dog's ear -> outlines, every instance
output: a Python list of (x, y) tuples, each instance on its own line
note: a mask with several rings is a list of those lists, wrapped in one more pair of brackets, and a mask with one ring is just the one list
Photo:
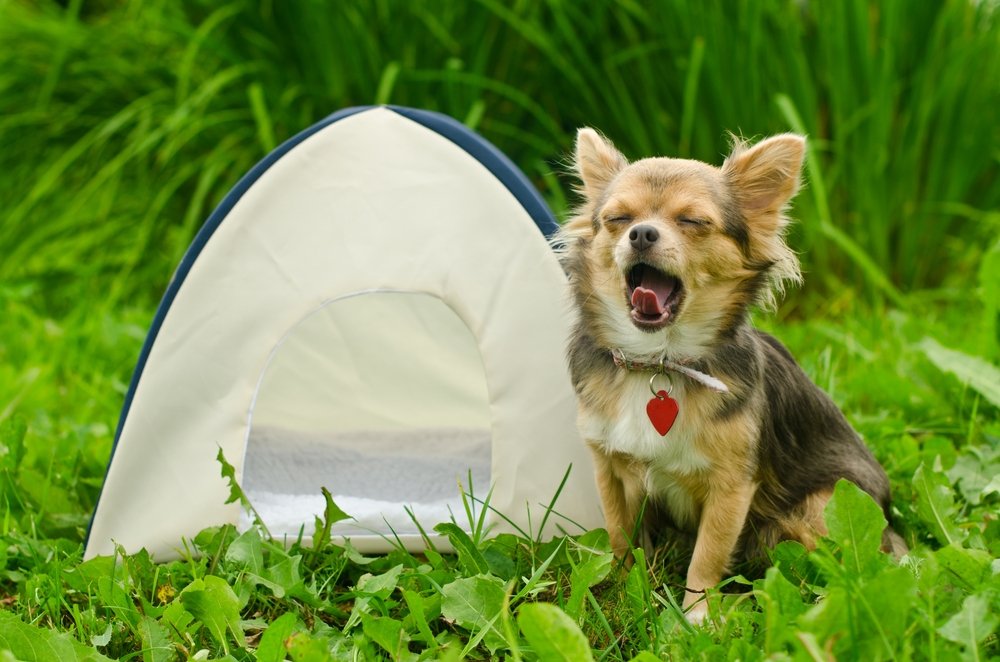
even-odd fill
[(770, 217), (780, 224), (780, 212), (798, 190), (802, 164), (805, 152), (805, 138), (799, 135), (787, 133), (768, 138), (749, 148), (739, 140), (735, 140), (733, 151), (723, 164), (722, 170), (747, 218)]
[(575, 153), (575, 166), (582, 183), (582, 192), (588, 200), (595, 200), (599, 198), (618, 172), (628, 165), (627, 160), (613, 145), (596, 131), (590, 128), (580, 128), (577, 134)]
[(799, 283), (801, 277), (797, 258), (784, 241), (784, 231), (789, 221), (782, 211), (798, 190), (802, 164), (805, 152), (805, 137), (793, 134), (782, 134), (763, 140), (751, 148), (735, 137), (733, 151), (722, 166), (723, 174), (733, 193), (750, 230), (751, 257), (760, 265), (765, 265), (770, 286), (760, 293), (761, 302), (765, 308), (773, 306), (786, 283)]

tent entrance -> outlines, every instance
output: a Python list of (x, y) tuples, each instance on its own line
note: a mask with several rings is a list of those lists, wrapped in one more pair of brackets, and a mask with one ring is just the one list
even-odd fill
[(450, 518), (451, 511), (463, 525), (460, 484), (482, 497), (489, 490), (491, 470), (490, 406), (484, 369), (476, 339), (458, 315), (439, 298), (419, 292), (371, 291), (334, 299), (293, 325), (273, 351), (261, 375), (250, 413), (250, 425), (243, 475), (243, 488), (274, 536), (297, 536), (301, 527), (311, 535), (314, 517), (323, 514), (322, 486), (328, 488), (341, 508), (356, 519), (335, 524), (334, 535), (414, 534), (419, 531), (404, 508), (409, 507), (425, 530)]

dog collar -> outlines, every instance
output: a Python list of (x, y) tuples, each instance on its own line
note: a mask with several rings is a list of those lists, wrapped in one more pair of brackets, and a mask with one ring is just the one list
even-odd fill
[(664, 373), (670, 371), (684, 376), (714, 391), (721, 393), (729, 393), (729, 388), (722, 381), (712, 376), (680, 363), (663, 358), (658, 362), (648, 362), (629, 359), (621, 349), (612, 349), (611, 354), (616, 366), (628, 371), (639, 372)]

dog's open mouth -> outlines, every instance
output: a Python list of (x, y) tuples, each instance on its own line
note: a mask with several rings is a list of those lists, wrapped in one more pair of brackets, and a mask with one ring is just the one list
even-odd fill
[(683, 298), (684, 290), (680, 279), (665, 273), (647, 264), (637, 264), (630, 269), (626, 275), (626, 292), (631, 308), (630, 314), (633, 322), (638, 328), (648, 331), (655, 331), (667, 325), (675, 316)]

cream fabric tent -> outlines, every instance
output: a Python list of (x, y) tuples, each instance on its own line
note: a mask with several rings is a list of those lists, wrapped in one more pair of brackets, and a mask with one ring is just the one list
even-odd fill
[[(86, 556), (112, 553), (115, 541), (131, 551), (146, 547), (159, 561), (175, 557), (183, 541), (208, 525), (248, 524), (238, 504), (224, 504), (228, 492), (215, 457), (220, 447), (236, 470), (239, 481), (273, 534), (308, 537), (323, 506), (322, 485), (354, 519), (337, 524), (332, 533), (367, 551), (385, 550), (396, 537), (413, 550), (424, 545), (405, 506), (427, 530), (453, 514), (465, 525), (458, 482), (480, 499), (492, 488), (491, 506), (524, 530), (537, 528), (569, 465), (573, 466), (543, 535), (601, 525), (590, 461), (574, 429), (575, 403), (563, 357), (569, 325), (564, 276), (545, 239), (556, 227), (541, 198), (515, 166), (490, 144), (449, 117), (399, 107), (366, 107), (338, 112), (284, 143), (246, 175), (209, 218), (179, 266), (156, 315), (128, 391), (104, 485), (88, 534)], [(494, 531), (511, 531), (511, 524), (490, 511)]]

